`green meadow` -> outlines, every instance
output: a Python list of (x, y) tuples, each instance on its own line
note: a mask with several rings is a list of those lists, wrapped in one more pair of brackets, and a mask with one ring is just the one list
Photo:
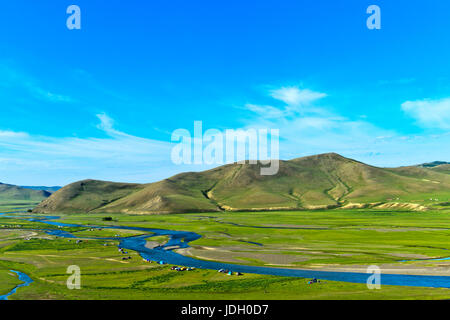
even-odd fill
[[(251, 265), (332, 270), (360, 269), (364, 272), (367, 265), (375, 264), (398, 273), (449, 275), (450, 261), (431, 261), (426, 259), (448, 257), (450, 246), (450, 211), (445, 209), (424, 212), (359, 210), (298, 211), (294, 212), (249, 212), (164, 215), (88, 214), (61, 216), (61, 222), (91, 225), (120, 225), (192, 231), (202, 235), (201, 239), (190, 243), (191, 248), (178, 251), (183, 254), (204, 259)], [(135, 252), (128, 252), (132, 259), (124, 261), (117, 249), (117, 241), (91, 240), (78, 243), (74, 240), (58, 238), (31, 229), (32, 223), (0, 217), (0, 226), (21, 223), (23, 228), (0, 228), (0, 294), (4, 294), (18, 284), (17, 277), (8, 270), (17, 270), (27, 273), (34, 281), (30, 286), (21, 288), (9, 299), (240, 299), (450, 299), (450, 289), (421, 288), (392, 286), (382, 286), (381, 290), (368, 290), (367, 285), (328, 281), (308, 285), (308, 279), (255, 275), (229, 276), (213, 270), (198, 270), (179, 272), (170, 270), (170, 266), (144, 262)], [(69, 275), (65, 272), (70, 265), (80, 265), (82, 290), (69, 290), (65, 284)], [(139, 234), (139, 232), (125, 234), (120, 230), (73, 230), (79, 236), (107, 237), (122, 232), (122, 236)], [(159, 243), (166, 241), (165, 236), (148, 240)], [(104, 217), (112, 217), (113, 221), (104, 221)], [(420, 260), (406, 262), (401, 260)]]
[(39, 204), (39, 201), (18, 200), (15, 200), (0, 198), (0, 213), (10, 212), (25, 211)]
[(69, 223), (125, 225), (191, 231), (201, 234), (202, 238), (192, 243), (189, 251), (194, 255), (204, 256), (213, 258), (220, 253), (224, 259), (244, 259), (247, 264), (266, 265), (272, 260), (273, 264), (285, 264), (306, 267), (317, 265), (353, 265), (375, 263), (395, 263), (401, 266), (413, 267), (422, 263), (399, 263), (400, 260), (438, 258), (448, 257), (450, 246), (450, 215), (444, 210), (422, 212), (359, 210), (333, 210), (329, 211), (263, 212), (161, 215), (153, 216), (114, 215), (114, 222), (106, 223), (102, 221), (103, 215), (74, 215), (64, 216), (62, 220)]

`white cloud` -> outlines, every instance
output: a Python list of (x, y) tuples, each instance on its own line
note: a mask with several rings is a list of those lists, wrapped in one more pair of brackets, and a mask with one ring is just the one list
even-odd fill
[(39, 184), (63, 184), (87, 178), (140, 182), (149, 182), (165, 178), (176, 172), (175, 168), (170, 168), (170, 152), (172, 147), (171, 143), (134, 136), (116, 130), (113, 126), (114, 121), (105, 114), (97, 115), (101, 122), (97, 127), (110, 136), (106, 138), (48, 137), (10, 131), (0, 131), (0, 181), (18, 184), (29, 184), (31, 180)]
[(106, 133), (111, 136), (119, 136), (126, 137), (126, 136), (130, 137), (130, 136), (120, 131), (114, 129), (114, 120), (104, 113), (96, 115), (100, 122), (97, 126), (97, 128), (98, 128)]
[[(450, 144), (450, 134), (405, 136), (393, 130), (382, 128), (369, 122), (366, 118), (359, 116), (355, 119), (334, 113), (323, 107), (317, 107), (316, 102), (327, 95), (304, 89), (310, 98), (300, 99), (297, 90), (288, 90), (281, 88), (270, 93), (278, 92), (276, 96), (286, 103), (299, 103), (308, 106), (301, 112), (293, 112), (289, 105), (278, 108), (270, 106), (247, 104), (246, 108), (257, 116), (245, 121), (245, 128), (271, 128), (280, 130), (280, 145), (281, 157), (285, 159), (327, 152), (334, 152), (378, 166), (389, 166), (410, 165), (437, 160), (450, 160), (450, 150), (441, 147)], [(438, 125), (444, 129), (450, 122), (450, 104), (448, 100), (411, 102), (402, 105), (404, 110), (413, 111), (419, 114), (426, 113), (425, 110), (433, 114), (425, 114), (420, 118), (428, 124)]]
[(22, 132), (4, 131), (0, 130), (0, 139), (3, 138), (23, 138), (28, 137), (28, 134)]
[(427, 128), (450, 129), (450, 98), (446, 98), (444, 99), (436, 100), (432, 100), (424, 99), (426, 100), (407, 101), (402, 104), (402, 110), (415, 119), (420, 126)]
[(272, 119), (283, 117), (295, 117), (301, 114), (303, 116), (309, 114), (326, 114), (327, 112), (322, 108), (314, 106), (314, 102), (327, 96), (325, 93), (318, 92), (307, 89), (300, 89), (297, 87), (284, 87), (277, 89), (269, 91), (270, 96), (277, 100), (284, 102), (286, 104), (281, 107), (277, 107), (269, 105), (246, 104), (245, 108), (263, 118)]
[(247, 104), (245, 106), (246, 109), (255, 113), (262, 117), (267, 118), (274, 118), (283, 117), (287, 115), (286, 110), (267, 105), (261, 106), (263, 105)]
[(297, 87), (284, 87), (271, 91), (270, 94), (273, 98), (284, 102), (288, 105), (294, 106), (307, 105), (319, 99), (326, 97), (327, 95), (323, 93), (317, 92), (307, 89), (300, 89)]

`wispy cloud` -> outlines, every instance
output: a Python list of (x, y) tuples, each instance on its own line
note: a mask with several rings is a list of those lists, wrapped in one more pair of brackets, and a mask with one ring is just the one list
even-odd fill
[(65, 103), (70, 103), (76, 101), (72, 98), (61, 94), (57, 94), (43, 89), (34, 83), (28, 82), (29, 83), (24, 83), (24, 85), (35, 98), (51, 102), (60, 103), (58, 102)]
[(274, 99), (280, 100), (284, 102), (288, 105), (295, 106), (303, 105), (307, 105), (319, 99), (326, 97), (327, 95), (323, 93), (317, 92), (307, 89), (301, 89), (297, 87), (284, 87), (271, 91), (270, 94)]
[(43, 183), (67, 183), (86, 178), (97, 178), (97, 179), (147, 182), (168, 177), (164, 174), (175, 173), (175, 170), (163, 172), (162, 168), (166, 168), (170, 159), (171, 143), (133, 136), (114, 129), (114, 121), (106, 114), (96, 115), (100, 121), (98, 125), (99, 131), (107, 134), (108, 138), (49, 137), (29, 134), (24, 132), (0, 131), (0, 176), (5, 180), (16, 183), (21, 183), (21, 179), (41, 181)]
[(61, 94), (53, 92), (47, 89), (40, 85), (36, 79), (29, 75), (12, 68), (6, 64), (2, 63), (0, 66), (0, 87), (8, 89), (15, 88), (19, 88), (24, 89), (24, 92), (28, 92), (29, 95), (35, 99), (42, 100), (47, 102), (58, 103), (70, 103), (76, 100), (66, 95)]
[(444, 98), (446, 99), (434, 100), (428, 100), (430, 99), (411, 101), (407, 101), (402, 104), (403, 111), (416, 120), (419, 125), (426, 128), (436, 128), (445, 130), (450, 129), (450, 98)]
[(100, 122), (97, 126), (97, 128), (103, 131), (109, 135), (111, 136), (128, 137), (132, 137), (122, 132), (115, 129), (114, 128), (114, 120), (104, 113), (102, 113), (96, 115)]
[(286, 117), (317, 113), (323, 113), (324, 110), (313, 105), (317, 101), (327, 96), (327, 94), (310, 90), (311, 89), (301, 89), (297, 87), (282, 87), (282, 88), (271, 90), (268, 94), (276, 100), (283, 102), (285, 104), (280, 107), (271, 106), (271, 105), (246, 104), (245, 108), (255, 113), (264, 118), (275, 118)]
[(287, 115), (287, 113), (285, 109), (284, 108), (282, 109), (267, 105), (245, 104), (245, 108), (250, 111), (257, 114), (258, 116), (266, 118), (274, 118), (283, 117)]

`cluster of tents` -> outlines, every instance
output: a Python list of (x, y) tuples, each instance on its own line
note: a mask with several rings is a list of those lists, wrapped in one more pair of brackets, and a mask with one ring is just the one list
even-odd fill
[[(233, 276), (233, 272), (229, 270), (225, 269), (221, 269), (219, 270), (218, 271), (218, 272), (223, 273), (225, 273), (231, 276), (232, 274)], [(235, 275), (240, 276), (243, 274), (239, 272), (236, 272)]]
[(320, 283), (320, 280), (319, 280), (315, 278), (311, 279), (313, 280), (308, 281), (308, 284)]
[[(244, 275), (240, 272), (234, 272), (230, 270), (226, 269), (219, 269), (218, 272), (226, 274), (230, 276), (235, 275), (239, 276)], [(185, 267), (173, 266), (169, 268), (171, 269), (169, 270), (178, 271), (191, 271), (196, 269), (192, 267)], [(149, 263), (153, 263), (153, 261), (149, 259), (145, 258), (143, 258), (143, 261)], [(157, 262), (158, 264), (163, 265), (168, 264), (164, 261), (162, 260)], [(123, 249), (118, 249), (123, 253), (124, 253)]]
[[(169, 269), (175, 271), (191, 271), (196, 269), (192, 267), (185, 267), (173, 266)], [(244, 275), (240, 272), (233, 272), (227, 269), (221, 269), (217, 272), (228, 274), (226, 275), (235, 275), (239, 276)], [(144, 262), (153, 263), (153, 261), (149, 259), (143, 258), (143, 260)], [(166, 262), (161, 260), (162, 261), (157, 262), (158, 264), (163, 265), (167, 264)]]
[[(127, 254), (129, 253), (122, 248), (120, 248), (117, 250), (123, 254)], [(126, 257), (123, 257), (122, 260), (130, 260), (133, 258), (130, 256)]]
[(190, 271), (195, 270), (195, 268), (187, 267), (183, 267), (173, 266), (172, 265), (171, 270), (180, 271)]

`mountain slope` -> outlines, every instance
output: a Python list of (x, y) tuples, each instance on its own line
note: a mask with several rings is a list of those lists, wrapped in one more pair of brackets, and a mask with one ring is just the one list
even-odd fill
[(37, 201), (41, 201), (52, 194), (48, 192), (43, 190), (35, 190), (24, 188), (18, 186), (0, 183), (0, 201), (13, 201), (18, 200)]
[(430, 194), (441, 197), (450, 196), (450, 175), (424, 168), (408, 167), (389, 169), (373, 167), (354, 160), (345, 158), (337, 154), (331, 153), (280, 162), (279, 174), (272, 176), (260, 176), (260, 165), (232, 164), (219, 167), (208, 171), (183, 173), (159, 182), (143, 185), (118, 184), (94, 181), (83, 182), (86, 188), (80, 188), (80, 182), (64, 187), (38, 206), (34, 211), (45, 213), (68, 212), (120, 212), (138, 214), (192, 212), (232, 210), (280, 210), (330, 208), (357, 203), (365, 203), (388, 202), (394, 199), (425, 199)]

